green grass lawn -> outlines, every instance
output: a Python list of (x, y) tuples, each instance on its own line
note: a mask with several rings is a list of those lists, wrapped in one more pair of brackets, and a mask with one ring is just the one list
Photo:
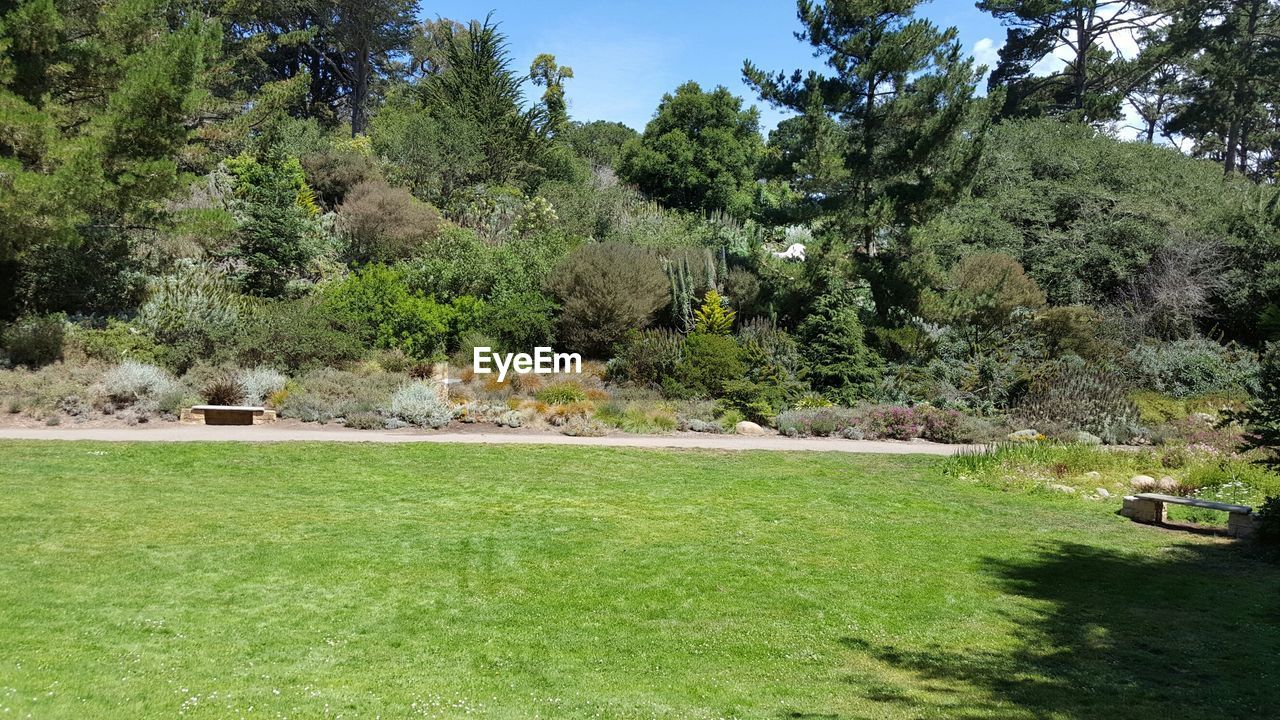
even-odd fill
[(1280, 568), (1224, 540), (1139, 526), (1113, 514), (1119, 503), (1000, 491), (942, 476), (940, 460), (916, 457), (689, 452), (535, 447), (57, 443), (0, 443), (0, 718), (377, 718), (441, 717), (550, 718), (1206, 718), (1275, 716), (1280, 675)]

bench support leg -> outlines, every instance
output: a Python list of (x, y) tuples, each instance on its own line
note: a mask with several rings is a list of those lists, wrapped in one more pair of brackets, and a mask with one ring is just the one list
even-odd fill
[(1256, 531), (1256, 518), (1253, 514), (1235, 513), (1230, 513), (1228, 521), (1228, 534), (1232, 537), (1243, 539), (1251, 537)]
[(1122, 515), (1129, 517), (1137, 522), (1155, 524), (1163, 523), (1166, 519), (1164, 503), (1158, 501), (1130, 496), (1126, 496), (1123, 501)]

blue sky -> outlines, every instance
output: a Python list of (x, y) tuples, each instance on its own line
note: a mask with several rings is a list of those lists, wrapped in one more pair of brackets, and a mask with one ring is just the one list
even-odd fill
[[(423, 0), (423, 17), (444, 17), (462, 21), (482, 17), (491, 10), (509, 39), (516, 69), (523, 72), (538, 53), (549, 52), (574, 69), (575, 78), (566, 84), (571, 114), (575, 120), (617, 120), (642, 131), (664, 93), (691, 79), (708, 88), (721, 84), (761, 108), (764, 130), (770, 129), (785, 115), (762, 104), (742, 81), (741, 68), (745, 58), (768, 70), (787, 70), (818, 66), (808, 46), (793, 37), (799, 26), (792, 0), (652, 0), (644, 3), (619, 0), (482, 0)], [(971, 0), (940, 0), (923, 5), (923, 14), (942, 26), (957, 26), (964, 48), (983, 62), (993, 65), (996, 50), (1004, 40), (1004, 30), (994, 19), (976, 9)]]

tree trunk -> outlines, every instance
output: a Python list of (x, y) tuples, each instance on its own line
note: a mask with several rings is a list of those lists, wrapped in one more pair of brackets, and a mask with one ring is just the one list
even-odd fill
[(351, 96), (351, 130), (353, 138), (364, 133), (366, 125), (366, 107), (369, 90), (371, 65), (368, 44), (364, 43), (358, 52), (355, 64)]
[(1079, 111), (1084, 109), (1084, 98), (1087, 86), (1087, 56), (1090, 43), (1088, 23), (1092, 22), (1092, 9), (1087, 18), (1084, 8), (1077, 7), (1076, 12), (1077, 54), (1072, 68), (1073, 76), (1073, 109)]
[(1233, 119), (1229, 127), (1225, 145), (1223, 162), (1224, 174), (1229, 175), (1235, 170), (1237, 161), (1237, 151), (1239, 142), (1241, 127), (1241, 122), (1237, 119)]

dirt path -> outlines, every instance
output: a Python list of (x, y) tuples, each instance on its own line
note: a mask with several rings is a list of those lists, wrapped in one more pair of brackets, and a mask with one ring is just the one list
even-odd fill
[(168, 424), (142, 428), (0, 428), (0, 439), (57, 440), (85, 440), (119, 442), (194, 442), (217, 441), (256, 442), (328, 442), (518, 444), (568, 445), (602, 447), (667, 448), (729, 450), (816, 451), (882, 454), (921, 454), (949, 456), (970, 446), (937, 444), (924, 442), (860, 441), (824, 438), (797, 439), (778, 436), (748, 437), (685, 433), (662, 436), (619, 435), (602, 437), (571, 437), (558, 434), (526, 432), (494, 433), (482, 432), (361, 431), (319, 426), (273, 426), (229, 427)]

